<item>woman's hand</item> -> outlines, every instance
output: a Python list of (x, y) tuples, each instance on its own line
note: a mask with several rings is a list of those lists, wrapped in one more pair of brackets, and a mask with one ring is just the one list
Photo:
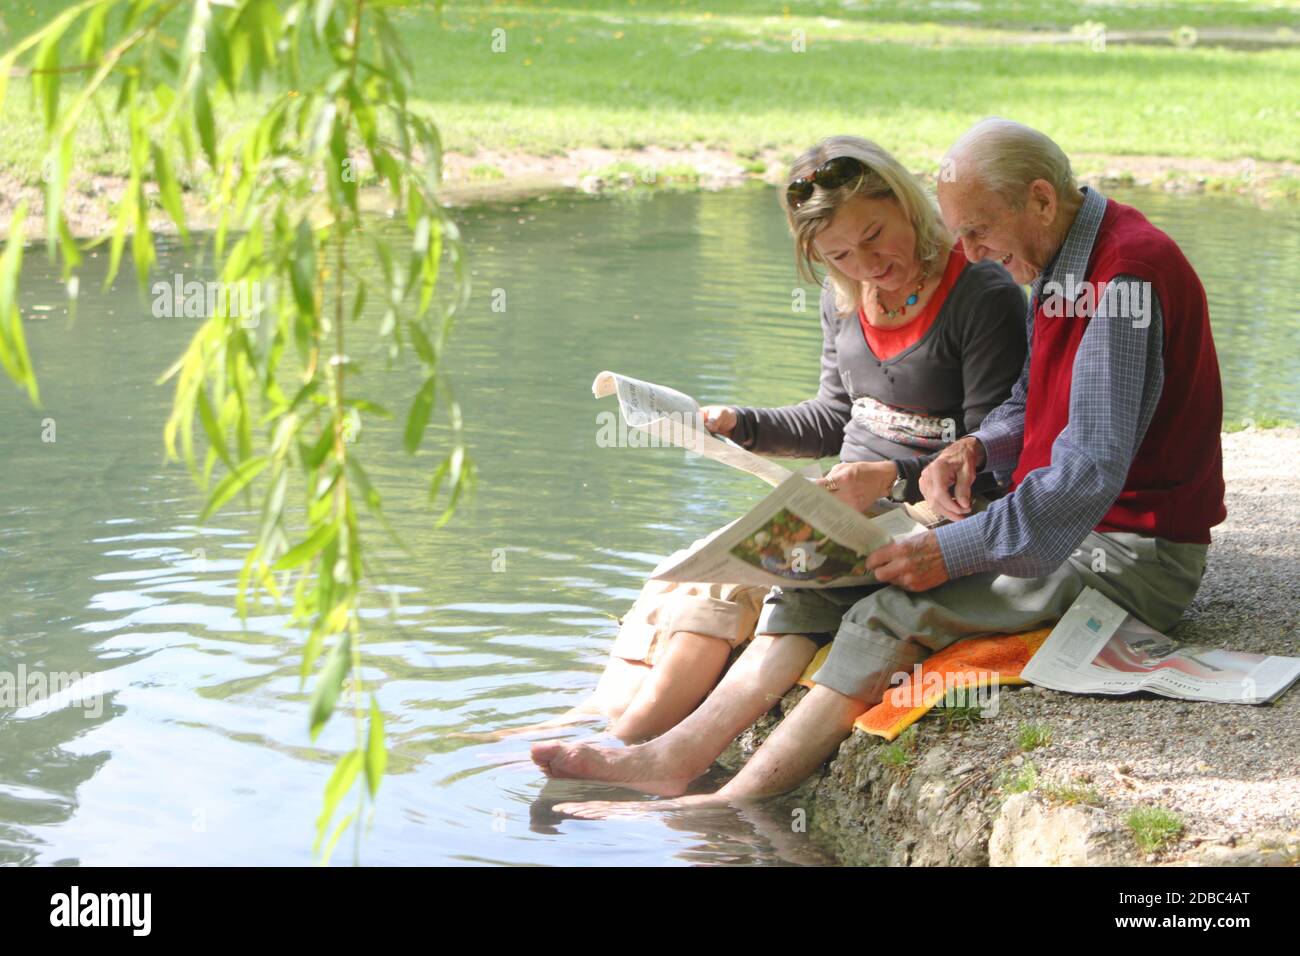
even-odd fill
[(816, 482), (859, 512), (863, 512), (880, 498), (885, 496), (898, 476), (897, 466), (891, 461), (878, 462), (841, 462), (836, 464), (827, 475)]
[(729, 438), (738, 421), (735, 410), (728, 406), (712, 405), (703, 407), (701, 411), (704, 417), (705, 427), (711, 432)]

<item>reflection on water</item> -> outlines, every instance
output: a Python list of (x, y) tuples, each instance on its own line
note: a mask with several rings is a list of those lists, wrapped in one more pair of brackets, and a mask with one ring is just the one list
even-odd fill
[[(781, 805), (740, 815), (727, 811), (606, 823), (555, 818), (548, 807), (565, 799), (628, 795), (613, 788), (543, 780), (527, 759), (527, 739), (480, 743), (463, 734), (541, 719), (582, 700), (602, 668), (615, 623), (658, 558), (738, 514), (764, 492), (750, 479), (668, 449), (597, 449), (598, 411), (588, 386), (602, 367), (672, 384), (706, 401), (777, 404), (809, 397), (817, 383), (819, 344), (815, 309), (796, 311), (790, 245), (772, 191), (608, 201), (569, 197), (463, 211), (474, 271), (473, 305), (458, 327), (450, 360), (482, 478), (479, 497), (440, 532), (423, 504), (435, 454), (407, 456), (393, 424), (367, 420), (357, 444), (416, 558), (379, 548), (389, 573), (368, 614), (367, 666), (390, 730), (391, 769), (361, 855), (365, 863), (611, 864), (802, 863), (822, 861)], [(43, 254), (27, 258), (25, 315), (45, 407), (32, 410), (14, 389), (0, 390), (0, 586), (9, 598), (1, 614), (0, 672), (80, 675), (104, 693), (97, 708), (77, 703), (77, 685), (56, 700), (0, 709), (0, 862), (163, 864), (306, 863), (332, 752), (350, 745), (351, 726), (337, 718), (314, 746), (306, 736), (306, 694), (298, 684), (299, 640), (283, 612), (267, 604), (241, 623), (233, 611), (233, 590), (254, 515), (242, 501), (200, 526), (201, 497), (182, 467), (163, 463), (160, 437), (170, 392), (153, 384), (193, 332), (193, 320), (153, 318), (129, 276), (101, 295), (102, 256), (86, 263), (79, 316), (70, 325)], [(1300, 417), (1294, 301), (1300, 293), (1300, 226), (1296, 211), (1142, 193), (1128, 196), (1178, 239), (1208, 286), (1230, 415)], [(415, 381), (375, 355), (360, 357), (368, 396), (397, 408)], [(163, 251), (159, 275), (193, 268), (182, 250)]]

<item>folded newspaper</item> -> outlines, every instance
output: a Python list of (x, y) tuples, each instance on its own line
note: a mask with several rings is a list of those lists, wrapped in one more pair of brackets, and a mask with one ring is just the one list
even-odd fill
[(617, 395), (622, 415), (628, 426), (644, 430), (660, 443), (691, 450), (760, 478), (776, 488), (747, 514), (661, 563), (650, 577), (668, 581), (772, 585), (794, 588), (842, 587), (873, 583), (876, 577), (865, 565), (869, 553), (893, 541), (940, 523), (944, 520), (926, 506), (905, 505), (898, 508), (883, 500), (870, 516), (858, 512), (812, 481), (822, 473), (815, 464), (806, 472), (793, 472), (706, 430), (701, 409), (693, 398), (670, 388), (603, 370), (592, 384), (596, 398)]
[(1095, 589), (1085, 588), (1020, 674), (1029, 683), (1072, 693), (1125, 694), (1143, 690), (1178, 699), (1232, 703), (1261, 704), (1277, 699), (1300, 675), (1300, 658), (1247, 653), (1194, 645), (1184, 645), (1149, 627)]

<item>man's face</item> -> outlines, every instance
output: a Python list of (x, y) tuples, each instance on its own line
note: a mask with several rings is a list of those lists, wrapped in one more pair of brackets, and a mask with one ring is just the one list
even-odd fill
[(962, 244), (963, 250), (969, 260), (994, 259), (1002, 263), (1019, 284), (1030, 284), (1044, 269), (1055, 253), (1050, 226), (1055, 217), (1056, 206), (1054, 191), (1044, 181), (1036, 181), (1029, 187), (1023, 208), (1017, 210), (1000, 195), (988, 189), (973, 176), (958, 176), (954, 181), (939, 181), (937, 192), (941, 213), (945, 223)]

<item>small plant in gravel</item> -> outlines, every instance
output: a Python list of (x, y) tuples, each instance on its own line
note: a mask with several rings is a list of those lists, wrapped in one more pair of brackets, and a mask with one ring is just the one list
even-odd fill
[(1183, 830), (1184, 825), (1179, 815), (1161, 807), (1138, 807), (1131, 811), (1126, 818), (1125, 822), (1132, 832), (1136, 843), (1140, 850), (1149, 853), (1158, 851), (1177, 838)]
[(1095, 788), (1085, 786), (1087, 780), (1081, 776), (1077, 776), (1072, 780), (1066, 783), (1054, 782), (1046, 783), (1040, 787), (1040, 791), (1050, 800), (1067, 805), (1082, 804), (1098, 807), (1102, 805), (1102, 798)]
[(895, 741), (881, 748), (878, 754), (878, 758), (883, 764), (896, 770), (903, 770), (914, 762), (916, 757), (917, 731), (916, 725), (912, 725), (905, 730)]
[(931, 713), (944, 721), (944, 730), (948, 732), (956, 722), (964, 722), (966, 726), (973, 727), (975, 719), (982, 713), (983, 706), (977, 703), (969, 703), (975, 699), (971, 689), (961, 688), (953, 688), (948, 690), (943, 699), (934, 706)]
[(1043, 724), (1035, 722), (1028, 722), (1020, 725), (1017, 731), (1017, 743), (1020, 749), (1027, 752), (1040, 747), (1045, 747), (1051, 743), (1051, 729)]
[(998, 775), (994, 784), (1008, 794), (1025, 792), (1035, 789), (1038, 785), (1038, 774), (1036, 765), (1031, 761), (1027, 761), (1018, 768), (1006, 768)]

